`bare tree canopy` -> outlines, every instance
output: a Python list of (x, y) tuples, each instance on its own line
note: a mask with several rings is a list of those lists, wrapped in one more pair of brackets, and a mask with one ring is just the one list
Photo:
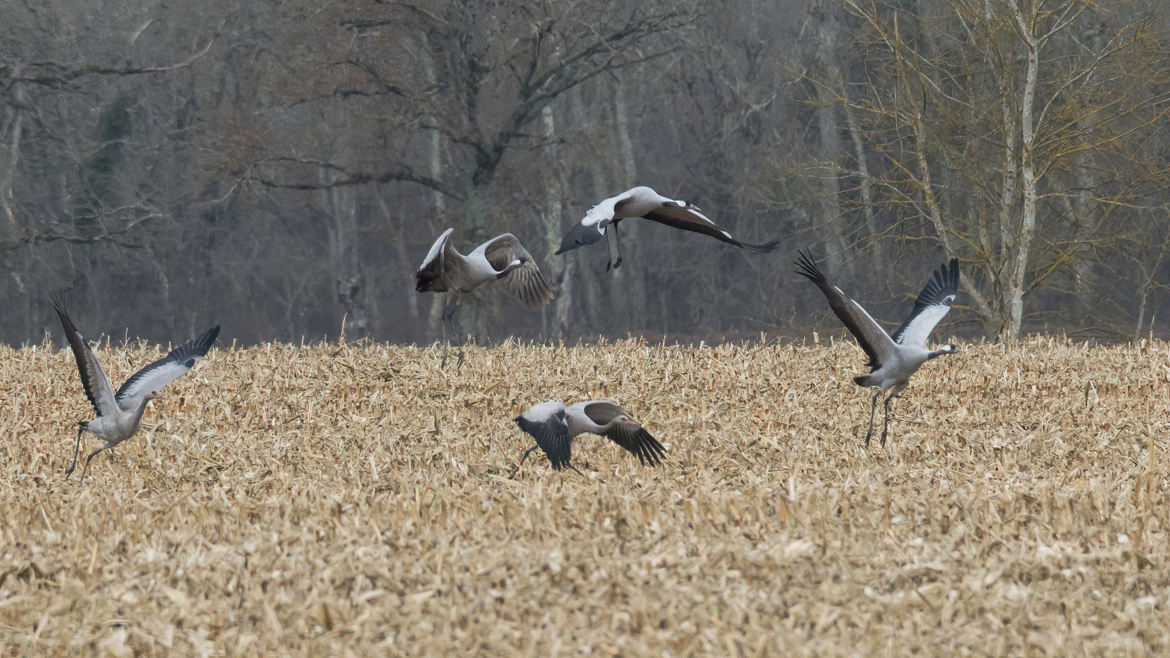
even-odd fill
[[(439, 0), (258, 3), (244, 1), (103, 3), (51, 1), (0, 6), (6, 36), (0, 50), (0, 341), (37, 341), (53, 326), (49, 293), (66, 288), (92, 331), (157, 338), (194, 334), (210, 320), (242, 342), (346, 336), (424, 342), (438, 337), (442, 301), (414, 292), (414, 273), (437, 235), (453, 226), (468, 244), (508, 231), (524, 241), (558, 297), (535, 312), (489, 285), (465, 302), (464, 325), (480, 337), (589, 338), (601, 335), (713, 340), (803, 331), (824, 321), (822, 305), (791, 271), (796, 249), (810, 247), (876, 315), (897, 316), (924, 270), (951, 256), (963, 264), (959, 304), (940, 331), (1008, 339), (1042, 329), (1113, 340), (1168, 333), (1170, 109), (1170, 24), (1156, 0), (1105, 5), (1084, 0), (795, 0), (731, 3), (600, 0), (523, 3)], [(608, 273), (602, 246), (553, 255), (563, 235), (596, 201), (641, 184), (708, 210), (712, 220), (746, 242), (782, 241), (777, 253), (754, 255), (645, 221), (622, 231), (627, 266)]]

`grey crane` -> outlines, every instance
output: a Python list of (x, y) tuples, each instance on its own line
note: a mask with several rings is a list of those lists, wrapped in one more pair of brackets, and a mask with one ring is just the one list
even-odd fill
[(94, 353), (78, 331), (66, 312), (62, 299), (53, 299), (53, 306), (60, 320), (76, 361), (84, 390), (98, 417), (91, 421), (80, 421), (72, 463), (65, 473), (67, 479), (75, 469), (82, 432), (88, 431), (104, 441), (104, 445), (87, 456), (80, 481), (84, 480), (90, 461), (103, 450), (110, 449), (134, 435), (138, 430), (147, 403), (154, 398), (163, 387), (187, 372), (204, 356), (218, 336), (221, 328), (217, 325), (191, 341), (170, 351), (166, 356), (149, 364), (128, 378), (115, 393)]
[(527, 450), (513, 472), (515, 474), (529, 454), (538, 448), (544, 451), (554, 470), (569, 468), (580, 473), (570, 462), (571, 439), (584, 432), (604, 436), (637, 457), (643, 465), (656, 466), (665, 455), (665, 448), (621, 407), (611, 400), (588, 400), (566, 406), (558, 401), (549, 401), (534, 405), (514, 419), (521, 429), (535, 438), (537, 445)]
[(868, 447), (873, 430), (874, 417), (879, 396), (890, 390), (884, 402), (885, 415), (881, 437), (882, 446), (886, 443), (891, 401), (907, 387), (909, 378), (926, 362), (942, 355), (957, 353), (957, 347), (950, 344), (932, 352), (923, 346), (936, 325), (946, 316), (957, 296), (959, 281), (958, 261), (953, 259), (938, 268), (918, 296), (911, 312), (891, 337), (864, 308), (827, 279), (808, 252), (798, 252), (797, 273), (809, 279), (819, 287), (828, 300), (830, 307), (855, 338), (869, 359), (870, 374), (854, 377), (855, 385), (877, 387), (871, 406), (871, 416), (864, 444)]
[(533, 258), (514, 235), (505, 233), (483, 243), (466, 256), (458, 252), (450, 242), (454, 228), (448, 228), (435, 241), (416, 274), (416, 291), (421, 292), (447, 292), (448, 296), (442, 315), (444, 334), (449, 323), (454, 332), (454, 315), (462, 295), (489, 281), (502, 280), (507, 288), (531, 308), (538, 308), (549, 303), (554, 296)]
[(640, 217), (676, 228), (704, 234), (754, 253), (765, 253), (773, 251), (780, 242), (776, 240), (761, 244), (749, 244), (740, 241), (707, 217), (693, 204), (687, 201), (670, 199), (645, 186), (638, 186), (602, 201), (587, 212), (584, 218), (568, 232), (556, 254), (561, 254), (584, 245), (595, 243), (604, 237), (609, 245), (609, 231), (612, 227), (614, 247), (618, 253), (615, 261), (611, 255), (606, 270), (619, 267), (622, 261), (619, 242), (618, 225), (623, 219)]

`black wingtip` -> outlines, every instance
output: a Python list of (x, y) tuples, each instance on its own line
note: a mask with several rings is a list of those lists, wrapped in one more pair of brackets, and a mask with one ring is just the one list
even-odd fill
[(220, 325), (217, 325), (207, 331), (198, 338), (196, 342), (196, 350), (200, 356), (205, 355), (206, 353), (214, 343), (220, 334)]
[(958, 262), (957, 258), (952, 258), (946, 263), (940, 265), (934, 277), (941, 289), (953, 293), (957, 293), (959, 285), (959, 277)]
[(824, 275), (819, 269), (810, 251), (806, 250), (798, 250), (798, 255), (794, 263), (797, 267), (796, 273), (809, 279), (817, 283), (821, 283), (827, 281)]
[(50, 293), (49, 298), (54, 311), (60, 316), (68, 316), (68, 302), (66, 293), (64, 289)]
[(638, 433), (639, 444), (643, 450), (637, 454), (642, 464), (647, 466), (654, 467), (660, 464), (664, 458), (666, 453), (665, 447), (647, 431), (643, 427)]
[(60, 321), (67, 335), (75, 333), (79, 333), (69, 315), (68, 308), (68, 295), (63, 289), (50, 294), (50, 299), (52, 306)]

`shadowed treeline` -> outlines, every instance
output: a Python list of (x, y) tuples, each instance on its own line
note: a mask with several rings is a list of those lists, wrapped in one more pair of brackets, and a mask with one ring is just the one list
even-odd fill
[[(827, 322), (823, 300), (791, 271), (795, 249), (810, 247), (831, 276), (882, 319), (899, 320), (927, 274), (950, 256), (959, 258), (963, 277), (959, 305), (942, 331), (1005, 338), (1046, 330), (1112, 340), (1167, 333), (1170, 229), (1168, 222), (1170, 45), (1160, 1), (1145, 0), (1109, 6), (1078, 0), (778, 0), (729, 3), (600, 0), (528, 4), (452, 0), (305, 2), (108, 3), (51, 1), (0, 6), (0, 225), (0, 342), (36, 342), (54, 328), (48, 293), (66, 288), (82, 334), (180, 341), (217, 322), (238, 342), (346, 336), (421, 343), (438, 337), (442, 300), (414, 292), (413, 272), (443, 228), (463, 253), (496, 234), (512, 231), (529, 248), (558, 297), (549, 307), (534, 312), (492, 285), (476, 292), (460, 312), (464, 328), (485, 339), (620, 336), (705, 340), (803, 332)], [(553, 256), (564, 234), (592, 205), (638, 183), (694, 204), (744, 242), (782, 241), (773, 254), (751, 255), (706, 237), (635, 219), (622, 224), (623, 267), (607, 274), (604, 244)]]

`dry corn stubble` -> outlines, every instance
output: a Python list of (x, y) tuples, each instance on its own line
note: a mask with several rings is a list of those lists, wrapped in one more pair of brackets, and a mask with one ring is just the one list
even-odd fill
[[(895, 652), (1043, 653), (1164, 652), (1170, 649), (1170, 557), (1167, 546), (1167, 438), (1170, 346), (1162, 342), (1097, 348), (1041, 337), (1015, 346), (977, 344), (923, 367), (896, 406), (889, 449), (860, 450), (870, 396), (849, 381), (861, 361), (854, 345), (663, 347), (632, 341), (577, 347), (527, 346), (467, 347), (464, 367), (439, 372), (441, 349), (368, 344), (217, 349), (148, 408), (140, 434), (94, 461), (84, 486), (63, 479), (77, 421), (91, 417), (68, 349), (0, 347), (4, 477), (0, 479), (0, 653), (467, 654), (471, 652), (760, 655)], [(591, 397), (616, 398), (670, 449), (664, 466), (650, 470), (602, 438), (582, 436), (574, 444), (574, 462), (587, 476), (553, 473), (544, 459), (526, 463), (514, 481), (505, 477), (530, 441), (510, 420), (529, 405), (551, 398), (568, 402)], [(97, 349), (112, 380), (119, 380), (164, 350), (134, 346)]]

